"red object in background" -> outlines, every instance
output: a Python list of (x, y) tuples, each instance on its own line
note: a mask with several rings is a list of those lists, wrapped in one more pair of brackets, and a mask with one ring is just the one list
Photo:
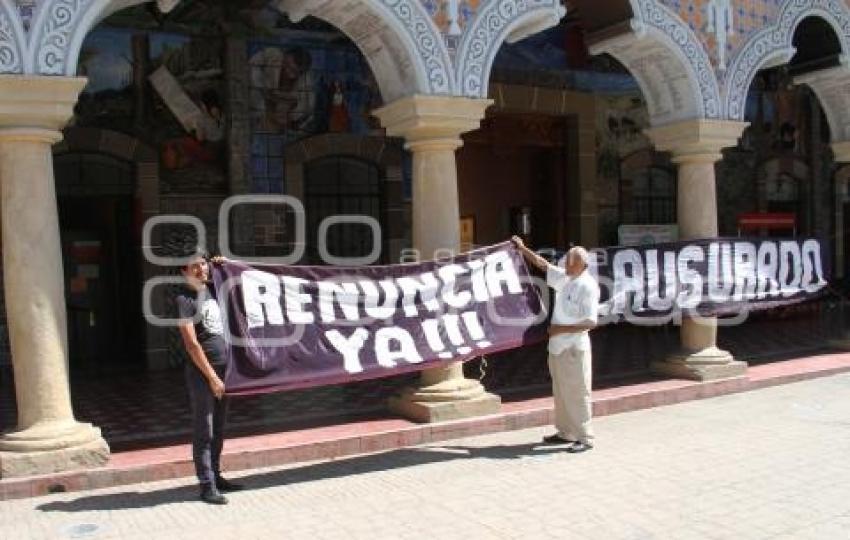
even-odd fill
[(738, 225), (739, 235), (741, 231), (748, 231), (764, 229), (771, 230), (783, 230), (790, 229), (796, 231), (796, 215), (793, 213), (745, 213), (738, 216)]
[(77, 240), (71, 242), (70, 249), (70, 254), (76, 264), (96, 264), (100, 261), (101, 253), (101, 241), (93, 241)]
[(208, 145), (192, 136), (188, 135), (183, 137), (169, 140), (163, 143), (161, 157), (163, 166), (167, 169), (172, 170), (188, 167), (200, 163), (209, 163), (215, 160), (216, 156)]

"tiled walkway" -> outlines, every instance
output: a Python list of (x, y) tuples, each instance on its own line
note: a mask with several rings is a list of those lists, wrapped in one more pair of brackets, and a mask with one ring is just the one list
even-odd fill
[[(100, 426), (113, 451), (187, 441), (189, 433), (188, 405), (181, 370), (72, 380), (72, 394), (77, 418)], [(355, 419), (388, 417), (384, 407), (387, 396), (416, 380), (415, 374), (359, 383), (233, 399), (229, 420), (229, 431), (235, 436), (341, 423)], [(811, 308), (799, 307), (792, 310), (753, 317), (746, 325), (721, 329), (719, 344), (741, 359), (754, 363), (810, 354), (824, 349), (827, 340), (835, 334), (838, 318), (815, 303)], [(596, 387), (614, 386), (622, 378), (644, 375), (650, 360), (664, 357), (677, 346), (677, 328), (648, 328), (620, 325), (598, 330), (593, 334)], [(486, 387), (507, 400), (548, 395), (549, 387), (545, 348), (537, 345), (490, 358), (484, 370), (477, 360), (466, 365), (467, 376), (482, 379)], [(0, 431), (15, 425), (14, 392), (7, 376), (0, 383)]]
[(211, 507), (198, 502), (193, 478), (181, 478), (139, 485), (122, 485), (80, 493), (61, 493), (0, 503), (0, 538), (37, 540), (70, 538), (121, 539), (323, 539), (405, 540), (432, 539), (741, 540), (829, 540), (850, 538), (850, 469), (846, 465), (850, 444), (849, 373), (794, 384), (600, 418), (596, 419), (597, 448), (583, 454), (567, 454), (562, 447), (539, 445), (550, 426), (409, 445), (392, 451), (264, 468), (230, 474), (249, 488), (231, 495), (227, 507)]

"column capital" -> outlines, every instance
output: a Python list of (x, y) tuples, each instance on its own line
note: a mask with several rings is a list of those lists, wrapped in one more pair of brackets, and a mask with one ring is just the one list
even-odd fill
[(374, 111), (390, 136), (405, 137), (409, 148), (436, 149), (455, 149), (462, 145), (460, 138), (461, 134), (478, 128), (486, 110), (494, 102), (489, 99), (425, 95), (414, 95), (397, 100)]
[(839, 141), (831, 144), (832, 149), (834, 157), (834, 161), (837, 163), (850, 163), (850, 141)]
[(0, 142), (9, 141), (21, 141), (42, 142), (52, 145), (62, 140), (62, 133), (56, 129), (48, 129), (40, 127), (0, 127)]
[(38, 130), (60, 131), (73, 115), (73, 110), (80, 93), (87, 83), (87, 78), (80, 77), (0, 75), (0, 129), (14, 128), (14, 131), (7, 132), (8, 136), (22, 136), (29, 139), (42, 137), (37, 135)]
[(744, 130), (750, 124), (746, 122), (715, 120), (693, 119), (651, 128), (645, 130), (646, 135), (652, 140), (657, 150), (661, 151), (670, 152), (674, 163), (714, 163), (722, 158), (722, 148), (735, 146)]

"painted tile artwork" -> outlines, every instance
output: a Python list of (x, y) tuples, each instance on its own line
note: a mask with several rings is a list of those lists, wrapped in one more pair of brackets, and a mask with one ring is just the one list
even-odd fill
[[(732, 2), (732, 0), (658, 0), (678, 14), (700, 38), (704, 44), (715, 67), (727, 66), (741, 48), (752, 35), (772, 22), (777, 15), (783, 0), (753, 0)], [(725, 44), (723, 55), (718, 50), (718, 44)], [(724, 69), (717, 69), (722, 73)]]
[(350, 133), (360, 135), (383, 135), (384, 131), (371, 111), (383, 104), (376, 80), (362, 54), (349, 40), (336, 31), (314, 32), (309, 39), (287, 35), (280, 14), (267, 10), (262, 13), (267, 19), (266, 26), (271, 29), (267, 37), (249, 41), (247, 47), (251, 134), (251, 171), (253, 191), (259, 193), (281, 193), (284, 187), (283, 147), (306, 137), (322, 133)]
[(83, 44), (78, 73), (90, 78), (75, 110), (74, 124), (81, 127), (95, 127), (130, 134), (136, 134), (159, 151), (165, 190), (187, 190), (220, 191), (226, 187), (225, 119), (224, 76), (221, 39), (162, 32), (141, 33), (122, 28), (102, 27), (91, 33)]
[[(79, 74), (90, 78), (76, 109), (75, 125), (135, 134), (160, 150), (165, 189), (220, 191), (226, 189), (226, 94), (223, 39), (212, 37), (209, 32), (140, 32), (120, 27), (102, 26), (88, 36), (81, 51)], [(331, 28), (310, 33), (309, 38), (289, 32), (280, 12), (264, 9), (253, 19), (263, 30), (249, 33), (260, 38), (246, 40), (245, 80), (249, 111), (252, 181), (256, 192), (280, 192), (283, 187), (283, 147), (299, 139), (326, 132), (383, 135), (383, 129), (370, 112), (382, 104), (379, 88), (362, 54), (345, 36)]]
[(477, 11), (483, 0), (422, 0), (423, 5), (439, 29), (445, 34), (452, 35), (465, 28)]

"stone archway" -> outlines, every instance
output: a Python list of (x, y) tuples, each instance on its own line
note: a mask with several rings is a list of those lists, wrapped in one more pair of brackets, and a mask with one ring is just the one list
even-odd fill
[(330, 0), (277, 0), (276, 7), (297, 22), (309, 15), (323, 20), (333, 25), (349, 37), (359, 48), (367, 60), (376, 78), (385, 102), (390, 102), (414, 94), (451, 94), (455, 85), (451, 65), (451, 58), (438, 29), (418, 0), (363, 0), (359, 2), (341, 2)]
[(556, 25), (567, 12), (559, 0), (535, 0), (524, 2), (516, 2), (507, 6), (500, 2), (493, 2), (481, 7), (463, 34), (456, 56), (456, 68), (457, 94), (477, 98), (487, 98), (490, 73), (497, 53), (505, 41), (512, 43)]
[(309, 14), (333, 24), (354, 41), (366, 57), (379, 83), (386, 104), (410, 95), (447, 95), (486, 98), (490, 72), (498, 50), (505, 41), (513, 42), (556, 25), (566, 12), (560, 0), (529, 0), (521, 2), (481, 2), (462, 30), (454, 13), (449, 15), (453, 25), (445, 33), (441, 30), (421, 2), (414, 0), (362, 0), (353, 10), (351, 5), (327, 0), (319, 2), (312, 0), (279, 0), (278, 7), (297, 21)]
[(14, 10), (11, 2), (0, 2), (0, 73), (24, 73), (24, 68), (26, 45), (26, 35), (18, 15)]
[[(56, 155), (73, 152), (84, 153), (97, 153), (107, 155), (133, 164), (135, 168), (135, 197), (140, 207), (142, 223), (160, 213), (160, 184), (159, 157), (155, 149), (137, 139), (115, 131), (91, 128), (69, 128), (64, 131), (64, 140), (54, 145), (53, 150)], [(146, 359), (149, 368), (161, 368), (168, 365), (168, 353), (165, 334), (162, 329), (148, 326), (145, 332)], [(140, 273), (144, 282), (160, 273), (162, 269), (144, 260)]]
[(601, 10), (593, 0), (575, 0), (580, 13), (587, 12), (591, 31), (588, 41), (593, 54), (609, 53), (624, 65), (637, 81), (646, 100), (652, 127), (694, 119), (721, 119), (722, 111), (719, 86), (708, 54), (694, 31), (671, 9), (653, 0), (623, 0), (615, 3), (611, 10)]
[[(366, 57), (375, 75), (385, 101), (392, 101), (411, 94), (450, 94), (454, 86), (450, 56), (436, 27), (419, 2), (412, 0), (391, 1), (381, 0), (364, 0), (351, 9), (351, 2), (344, 4), (341, 10), (339, 2), (308, 0), (279, 0), (274, 4), (296, 22), (309, 14), (325, 20), (339, 28), (354, 41)], [(60, 1), (42, 2), (33, 16), (29, 47), (23, 55), (21, 72), (72, 76), (76, 73), (80, 50), (85, 37), (97, 23), (119, 10), (144, 3), (148, 0), (95, 0), (90, 2)], [(163, 8), (173, 7), (177, 2), (161, 3)], [(14, 19), (19, 22), (16, 13)]]
[[(737, 54), (727, 74), (724, 88), (726, 116), (731, 119), (743, 119), (747, 95), (759, 70), (784, 64), (800, 73), (793, 78), (794, 83), (808, 86), (814, 94), (824, 113), (829, 126), (833, 160), (837, 164), (850, 162), (850, 109), (847, 105), (850, 85), (850, 68), (846, 59), (850, 49), (850, 7), (844, 2), (832, 2), (821, 0), (806, 2), (784, 0), (772, 24), (754, 34)], [(847, 174), (844, 168), (834, 175), (835, 185), (827, 189), (824, 194), (832, 193), (835, 207), (834, 215), (827, 218), (817, 214), (809, 217), (822, 232), (834, 230), (834, 240), (836, 276), (842, 277), (844, 272), (843, 263), (845, 256), (843, 185), (842, 179)], [(765, 210), (767, 206), (763, 173), (757, 177), (757, 190), (760, 209)], [(819, 39), (810, 40), (813, 35)]]
[(346, 134), (328, 133), (307, 138), (292, 144), (286, 148), (284, 157), (286, 185), (286, 194), (304, 201), (307, 164), (317, 159), (340, 155), (352, 157), (377, 165), (381, 172), (384, 184), (386, 221), (383, 233), (391, 262), (399, 262), (402, 251), (410, 245), (405, 225), (410, 211), (409, 204), (404, 200), (403, 179), (403, 154), (401, 145), (387, 138)]
[(24, 72), (46, 75), (55, 75), (74, 76), (77, 71), (77, 63), (84, 39), (96, 24), (116, 11), (146, 2), (143, 0), (97, 0), (86, 2), (59, 0), (59, 1), (39, 3), (32, 17), (29, 34), (29, 46), (24, 59)]
[[(756, 73), (763, 68), (788, 63), (795, 53), (793, 41), (796, 30), (802, 21), (813, 16), (826, 21), (835, 33), (840, 43), (843, 55), (850, 53), (850, 8), (843, 2), (831, 2), (827, 0), (813, 0), (809, 2), (786, 0), (775, 19), (775, 24), (767, 26), (753, 36), (736, 55), (726, 75), (724, 90), (725, 101), (724, 105), (725, 117), (734, 120), (744, 119), (746, 97)], [(828, 113), (833, 113), (830, 122), (834, 135), (839, 126), (850, 125), (850, 118), (839, 117), (839, 112), (846, 116), (846, 110), (829, 110), (830, 89), (837, 85), (834, 79), (849, 71), (845, 65), (834, 69), (820, 70), (799, 78), (797, 82), (808, 84), (814, 89)], [(850, 138), (850, 132), (845, 137), (835, 138), (836, 142)]]

